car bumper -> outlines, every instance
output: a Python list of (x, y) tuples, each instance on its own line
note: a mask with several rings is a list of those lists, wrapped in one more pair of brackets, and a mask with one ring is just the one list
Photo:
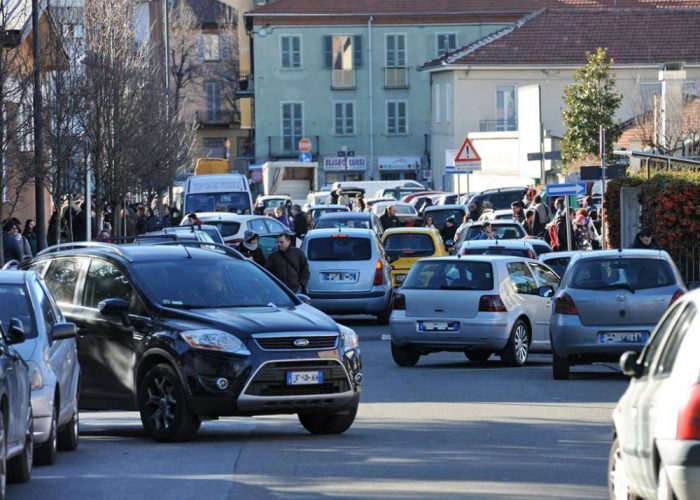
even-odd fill
[(377, 314), (387, 310), (390, 306), (392, 290), (387, 287), (386, 289), (367, 292), (330, 293), (318, 292), (310, 292), (311, 304), (314, 307), (326, 313), (337, 314)]
[(598, 342), (598, 334), (604, 332), (619, 332), (644, 331), (651, 335), (656, 325), (613, 325), (609, 326), (601, 325), (590, 326), (582, 325), (579, 316), (555, 314), (551, 316), (550, 329), (553, 350), (559, 357), (572, 357), (579, 356), (589, 361), (618, 361), (621, 354), (627, 351), (641, 352), (646, 342), (630, 343), (602, 344)]
[(669, 481), (678, 500), (688, 500), (697, 499), (700, 491), (700, 441), (666, 440), (658, 440), (657, 445), (661, 459), (665, 466), (668, 476)]
[(405, 311), (393, 311), (390, 322), (392, 342), (397, 345), (421, 346), (426, 348), (447, 350), (488, 349), (496, 351), (504, 348), (510, 335), (510, 326), (507, 318), (497, 313), (482, 314), (480, 318), (472, 318), (464, 320), (450, 319), (448, 321), (459, 321), (459, 332), (427, 332), (418, 330), (418, 321), (445, 321), (447, 318), (415, 317), (406, 317)]
[(31, 391), (31, 402), (33, 417), (34, 432), (33, 433), (35, 445), (40, 445), (48, 441), (51, 429), (51, 421), (53, 413), (54, 399), (54, 388), (51, 386), (44, 386), (43, 388)]

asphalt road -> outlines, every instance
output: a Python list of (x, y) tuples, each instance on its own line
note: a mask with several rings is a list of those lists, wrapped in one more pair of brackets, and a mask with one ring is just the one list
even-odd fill
[(391, 359), (388, 342), (380, 340), (389, 327), (376, 327), (371, 320), (355, 319), (343, 321), (359, 332), (365, 365), (365, 380), (360, 411), (353, 427), (342, 436), (310, 436), (293, 416), (228, 419), (204, 423), (199, 433), (189, 443), (159, 444), (145, 439), (137, 412), (85, 412), (81, 414), (81, 443), (77, 452), (61, 453), (55, 466), (35, 468), (30, 484), (8, 486), (8, 498), (98, 499), (219, 499), (348, 497), (409, 499), (498, 498), (606, 498), (606, 471), (611, 432), (610, 423), (611, 410), (628, 383), (612, 366), (576, 367), (570, 381), (553, 381), (548, 356), (535, 355), (526, 368), (503, 368), (496, 357), (484, 364), (472, 364), (460, 353), (436, 354), (423, 358), (415, 368), (398, 368)]

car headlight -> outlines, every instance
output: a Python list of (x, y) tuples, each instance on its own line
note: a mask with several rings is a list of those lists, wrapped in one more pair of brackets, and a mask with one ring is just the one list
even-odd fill
[(359, 346), (358, 337), (356, 333), (351, 329), (343, 325), (339, 325), (340, 333), (341, 338), (343, 343), (343, 351), (347, 353), (356, 350)]
[(44, 387), (44, 382), (43, 375), (39, 366), (34, 362), (30, 361), (26, 364), (28, 364), (30, 374), (31, 390), (38, 390)]
[(223, 331), (212, 329), (204, 329), (200, 330), (186, 331), (180, 333), (181, 338), (192, 348), (243, 355), (250, 355), (251, 353), (239, 339), (232, 334)]

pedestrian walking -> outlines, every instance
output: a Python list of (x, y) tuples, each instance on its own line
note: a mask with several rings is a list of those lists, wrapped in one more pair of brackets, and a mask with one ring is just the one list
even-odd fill
[(658, 244), (653, 235), (652, 231), (648, 228), (644, 227), (640, 231), (636, 236), (632, 244), (632, 248), (639, 249), (660, 249)]
[(440, 231), (441, 236), (445, 245), (448, 246), (452, 246), (454, 243), (455, 236), (457, 229), (454, 217), (449, 217), (446, 221), (444, 227)]
[(301, 250), (291, 245), (292, 239), (290, 233), (283, 233), (279, 235), (277, 242), (279, 248), (270, 254), (265, 264), (266, 269), (274, 275), (295, 293), (307, 293), (307, 286), (310, 275), (307, 258)]
[(3, 227), (3, 248), (4, 262), (6, 263), (11, 260), (22, 261), (23, 253), (23, 249), (16, 237), (19, 233), (19, 228), (11, 219), (6, 221)]
[(144, 228), (145, 232), (152, 232), (157, 231), (161, 229), (161, 222), (159, 218), (155, 214), (154, 210), (150, 206), (145, 210), (146, 216), (145, 226)]
[(292, 208), (292, 215), (294, 224), (295, 234), (297, 238), (303, 237), (308, 231), (308, 226), (306, 216), (299, 205), (295, 204)]
[(29, 250), (32, 256), (36, 255), (37, 247), (37, 243), (36, 224), (33, 219), (27, 219), (25, 223), (24, 228), (22, 235), (29, 245)]
[(400, 226), (399, 220), (396, 214), (396, 204), (390, 204), (386, 209), (384, 214), (380, 217), (380, 221), (384, 230)]
[(532, 236), (536, 236), (535, 229), (535, 211), (532, 209), (528, 209), (525, 213), (525, 220), (523, 226), (528, 235)]
[(142, 205), (139, 205), (136, 210), (136, 231), (137, 235), (143, 235), (146, 231), (146, 221), (147, 219), (145, 209)]
[(551, 217), (548, 206), (542, 202), (542, 197), (539, 195), (535, 195), (533, 202), (533, 209), (535, 213), (533, 224), (533, 235), (538, 236), (544, 235), (547, 224), (549, 224)]
[(592, 250), (591, 233), (585, 215), (580, 214), (576, 216), (574, 228), (573, 229), (573, 250), (582, 251)]
[(254, 232), (247, 229), (244, 233), (244, 239), (236, 248), (243, 256), (262, 266), (265, 266), (265, 258), (262, 251), (259, 247), (259, 236)]

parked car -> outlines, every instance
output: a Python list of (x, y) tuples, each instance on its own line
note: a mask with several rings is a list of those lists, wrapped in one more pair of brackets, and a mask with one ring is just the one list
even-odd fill
[(307, 213), (310, 213), (313, 221), (317, 219), (322, 215), (326, 213), (348, 212), (350, 211), (348, 207), (344, 205), (336, 205), (327, 204), (314, 206), (309, 207)]
[(529, 241), (521, 240), (470, 240), (463, 243), (458, 253), (463, 256), (474, 255), (508, 255), (533, 259), (537, 259), (536, 253)]
[(391, 319), (391, 350), (394, 361), (400, 366), (414, 366), (422, 355), (442, 351), (464, 352), (471, 361), (485, 361), (494, 353), (498, 353), (504, 363), (513, 366), (524, 366), (531, 351), (545, 351), (549, 349), (548, 328), (551, 300), (538, 294), (539, 287), (548, 286), (556, 288), (560, 279), (547, 267), (533, 260), (508, 256), (471, 256), (423, 259), (414, 265), (402, 286), (394, 295)]
[(385, 251), (391, 265), (391, 279), (394, 287), (399, 287), (414, 264), (422, 258), (447, 256), (448, 254), (439, 232), (434, 228), (393, 228), (386, 231), (382, 241)]
[[(26, 482), (30, 480), (33, 463), (34, 441), (34, 422), (32, 410), (30, 371), (28, 365), (15, 348), (25, 341), (25, 328), (22, 320), (16, 316), (17, 312), (12, 306), (16, 298), (28, 303), (29, 299), (21, 284), (23, 273), (16, 271), (2, 271), (0, 285), (0, 403), (0, 467), (0, 498), (6, 498), (6, 484), (8, 480), (12, 482)], [(20, 284), (13, 283), (16, 279)]]
[(7, 325), (14, 318), (21, 319), (25, 341), (16, 345), (16, 349), (28, 365), (31, 384), (31, 401), (33, 416), (34, 462), (41, 465), (52, 464), (56, 461), (57, 449), (73, 451), (78, 447), (78, 390), (80, 375), (76, 344), (77, 330), (75, 323), (66, 323), (51, 294), (35, 272), (12, 271), (0, 273), (0, 285), (2, 292), (0, 302), (0, 320)]
[[(266, 216), (246, 215), (241, 215), (223, 212), (203, 212), (197, 214), (198, 219), (207, 225), (211, 225), (217, 227), (226, 245), (237, 245), (243, 241), (244, 234), (246, 230), (250, 230), (261, 236), (267, 234), (278, 234), (289, 229), (274, 218)], [(184, 218), (180, 225), (185, 226), (190, 225), (188, 219)]]
[(656, 324), (671, 304), (683, 295), (686, 291), (683, 281), (673, 261), (665, 251), (651, 250), (620, 250), (580, 252), (573, 255), (556, 294), (551, 289), (547, 293), (553, 295), (555, 304), (550, 323), (550, 332), (552, 341), (553, 375), (555, 379), (569, 379), (571, 365), (602, 361), (616, 361), (623, 352), (630, 350), (638, 352), (642, 350)]
[(218, 246), (222, 253), (198, 248), (209, 244), (179, 241), (150, 246), (87, 245), (79, 243), (54, 246), (39, 254), (30, 265), (40, 271), (65, 316), (79, 326), (78, 355), (82, 369), (79, 406), (84, 409), (139, 410), (146, 434), (158, 441), (183, 441), (198, 431), (202, 420), (225, 416), (250, 416), (266, 414), (298, 414), (301, 424), (313, 434), (342, 433), (352, 425), (359, 402), (362, 364), (356, 334), (305, 303), (268, 272), (226, 246)]
[(494, 210), (503, 210), (510, 209), (513, 202), (523, 200), (528, 191), (528, 187), (503, 187), (505, 188), (489, 189), (481, 192), (471, 198), (470, 203), (474, 203), (476, 205), (478, 213), (481, 214), (483, 204), (486, 200), (491, 203)]
[(335, 212), (331, 213), (324, 213), (319, 218), (314, 221), (313, 229), (327, 229), (331, 228), (340, 229), (351, 228), (372, 229), (380, 238), (383, 232), (383, 228), (379, 219), (375, 214), (367, 212)]
[(614, 432), (608, 471), (609, 498), (616, 498), (697, 499), (700, 494), (700, 359), (697, 355), (700, 349), (700, 291), (687, 294), (676, 302), (660, 321), (641, 355), (634, 351), (625, 352), (620, 359), (620, 367), (631, 379), (629, 386), (617, 404), (613, 414)]
[[(521, 239), (527, 236), (526, 231), (520, 223), (512, 221), (504, 221), (495, 220), (489, 222), (496, 235), (498, 240), (514, 240)], [(459, 248), (465, 241), (469, 241), (483, 232), (483, 222), (476, 221), (469, 224), (467, 228), (460, 233), (458, 239), (455, 243), (455, 247)]]
[(372, 205), (371, 212), (380, 217), (384, 214), (389, 205), (395, 205), (396, 209), (396, 216), (398, 217), (400, 225), (405, 226), (410, 226), (419, 225), (422, 223), (422, 219), (418, 214), (415, 208), (410, 204), (393, 200), (377, 202)]
[(309, 232), (303, 242), (302, 249), (308, 260), (310, 275), (308, 286), (308, 294), (314, 307), (330, 314), (365, 314), (376, 315), (379, 324), (388, 324), (391, 308), (392, 287), (390, 273), (390, 266), (380, 242), (374, 231), (367, 229), (348, 229), (340, 231), (333, 229), (320, 229)]
[(539, 260), (551, 268), (558, 276), (563, 277), (564, 273), (567, 268), (572, 256), (577, 252), (575, 251), (563, 251), (561, 252), (550, 252), (539, 255), (538, 260)]
[(292, 202), (291, 196), (287, 195), (260, 195), (256, 200), (255, 207), (258, 214), (261, 210), (264, 215), (267, 215), (274, 211), (278, 207), (283, 208), (287, 202), (287, 201)]

